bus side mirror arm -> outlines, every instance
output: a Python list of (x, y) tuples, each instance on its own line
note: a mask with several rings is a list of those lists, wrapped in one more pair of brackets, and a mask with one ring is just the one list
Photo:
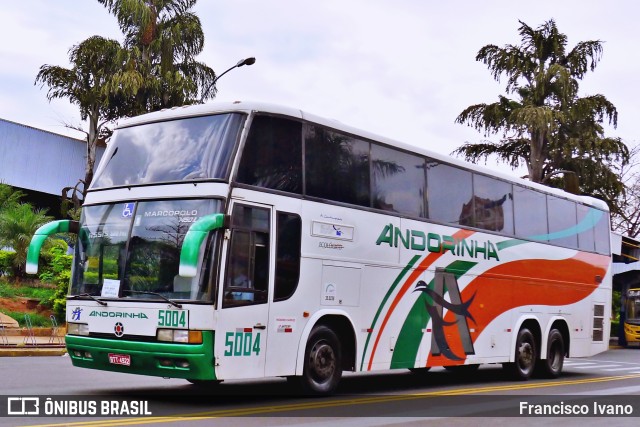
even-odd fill
[(224, 228), (226, 223), (226, 215), (219, 213), (203, 216), (191, 225), (185, 236), (180, 253), (179, 276), (186, 277), (196, 277), (200, 247), (210, 231), (220, 228)]
[(27, 254), (26, 273), (31, 274), (36, 274), (38, 271), (38, 264), (40, 251), (44, 242), (50, 235), (60, 233), (72, 233), (77, 234), (79, 230), (79, 222), (70, 220), (60, 220), (56, 221), (50, 222), (38, 228), (31, 240)]

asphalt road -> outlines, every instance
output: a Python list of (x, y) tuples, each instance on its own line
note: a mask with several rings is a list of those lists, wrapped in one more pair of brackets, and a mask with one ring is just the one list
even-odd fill
[[(244, 426), (345, 427), (406, 425), (457, 425), (468, 426), (491, 425), (558, 425), (559, 420), (564, 425), (637, 425), (640, 414), (640, 349), (614, 349), (589, 359), (567, 359), (563, 376), (556, 380), (534, 379), (524, 382), (514, 382), (505, 377), (499, 366), (487, 365), (471, 375), (458, 375), (437, 368), (422, 377), (403, 370), (383, 373), (346, 375), (336, 395), (324, 398), (311, 398), (298, 395), (297, 390), (281, 378), (250, 381), (230, 381), (213, 388), (198, 388), (182, 380), (139, 376), (74, 368), (67, 357), (29, 357), (3, 358), (0, 368), (1, 400), (10, 397), (39, 396), (41, 410), (48, 396), (55, 401), (75, 400), (94, 403), (99, 409), (103, 402), (125, 402), (131, 412), (139, 401), (138, 409), (153, 413), (139, 418), (125, 412), (122, 417), (0, 417), (0, 426), (48, 425), (97, 426), (134, 425)], [(533, 417), (526, 413), (543, 406), (589, 411), (588, 416), (571, 414), (563, 418)], [(616, 408), (621, 411), (632, 409), (633, 417), (594, 418), (595, 404), (602, 410)]]

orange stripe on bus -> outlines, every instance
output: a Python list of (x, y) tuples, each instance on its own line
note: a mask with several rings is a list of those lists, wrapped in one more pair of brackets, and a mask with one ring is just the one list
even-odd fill
[[(470, 334), (474, 343), (480, 334), (495, 318), (509, 310), (526, 305), (535, 305), (558, 306), (574, 304), (589, 296), (598, 286), (597, 276), (604, 277), (610, 261), (609, 257), (588, 253), (580, 253), (572, 258), (563, 260), (544, 260), (538, 259), (516, 261), (494, 267), (471, 281), (461, 293), (463, 302), (475, 295), (469, 310), (475, 322), (468, 320), (470, 329), (475, 330)], [(464, 352), (456, 324), (449, 326), (445, 326), (445, 334), (451, 350), (456, 354), (462, 356)], [(440, 356), (429, 355), (426, 366), (456, 365), (464, 364), (464, 361), (453, 361)], [(449, 311), (445, 316), (445, 322), (455, 322), (455, 314)]]

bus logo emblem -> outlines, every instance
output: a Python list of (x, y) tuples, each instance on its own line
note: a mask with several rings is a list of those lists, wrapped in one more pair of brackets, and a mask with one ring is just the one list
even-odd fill
[(114, 327), (114, 333), (116, 336), (117, 337), (122, 337), (124, 334), (124, 327), (122, 323), (121, 322), (117, 322)]
[[(475, 297), (475, 294), (466, 301), (462, 301), (458, 284), (455, 275), (446, 271), (442, 268), (436, 268), (433, 290), (422, 279), (417, 283), (414, 291), (421, 291), (429, 298), (425, 302), (425, 307), (432, 320), (431, 353), (435, 356), (442, 355), (451, 360), (458, 361), (465, 360), (451, 351), (444, 329), (445, 326), (457, 325), (465, 355), (475, 354), (467, 319), (476, 322), (468, 310)], [(456, 321), (451, 322), (445, 322), (443, 314), (443, 307), (455, 314)], [(449, 294), (450, 302), (444, 300), (445, 290)]]

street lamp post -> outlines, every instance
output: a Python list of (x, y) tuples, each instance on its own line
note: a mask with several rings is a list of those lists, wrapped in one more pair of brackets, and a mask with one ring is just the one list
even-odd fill
[(234, 69), (246, 65), (248, 66), (254, 64), (256, 60), (255, 57), (250, 57), (241, 60), (236, 64), (225, 71), (214, 79), (212, 83), (207, 87), (205, 91), (202, 91), (203, 95), (200, 101), (203, 102), (205, 96), (208, 92), (216, 83), (222, 76)]

